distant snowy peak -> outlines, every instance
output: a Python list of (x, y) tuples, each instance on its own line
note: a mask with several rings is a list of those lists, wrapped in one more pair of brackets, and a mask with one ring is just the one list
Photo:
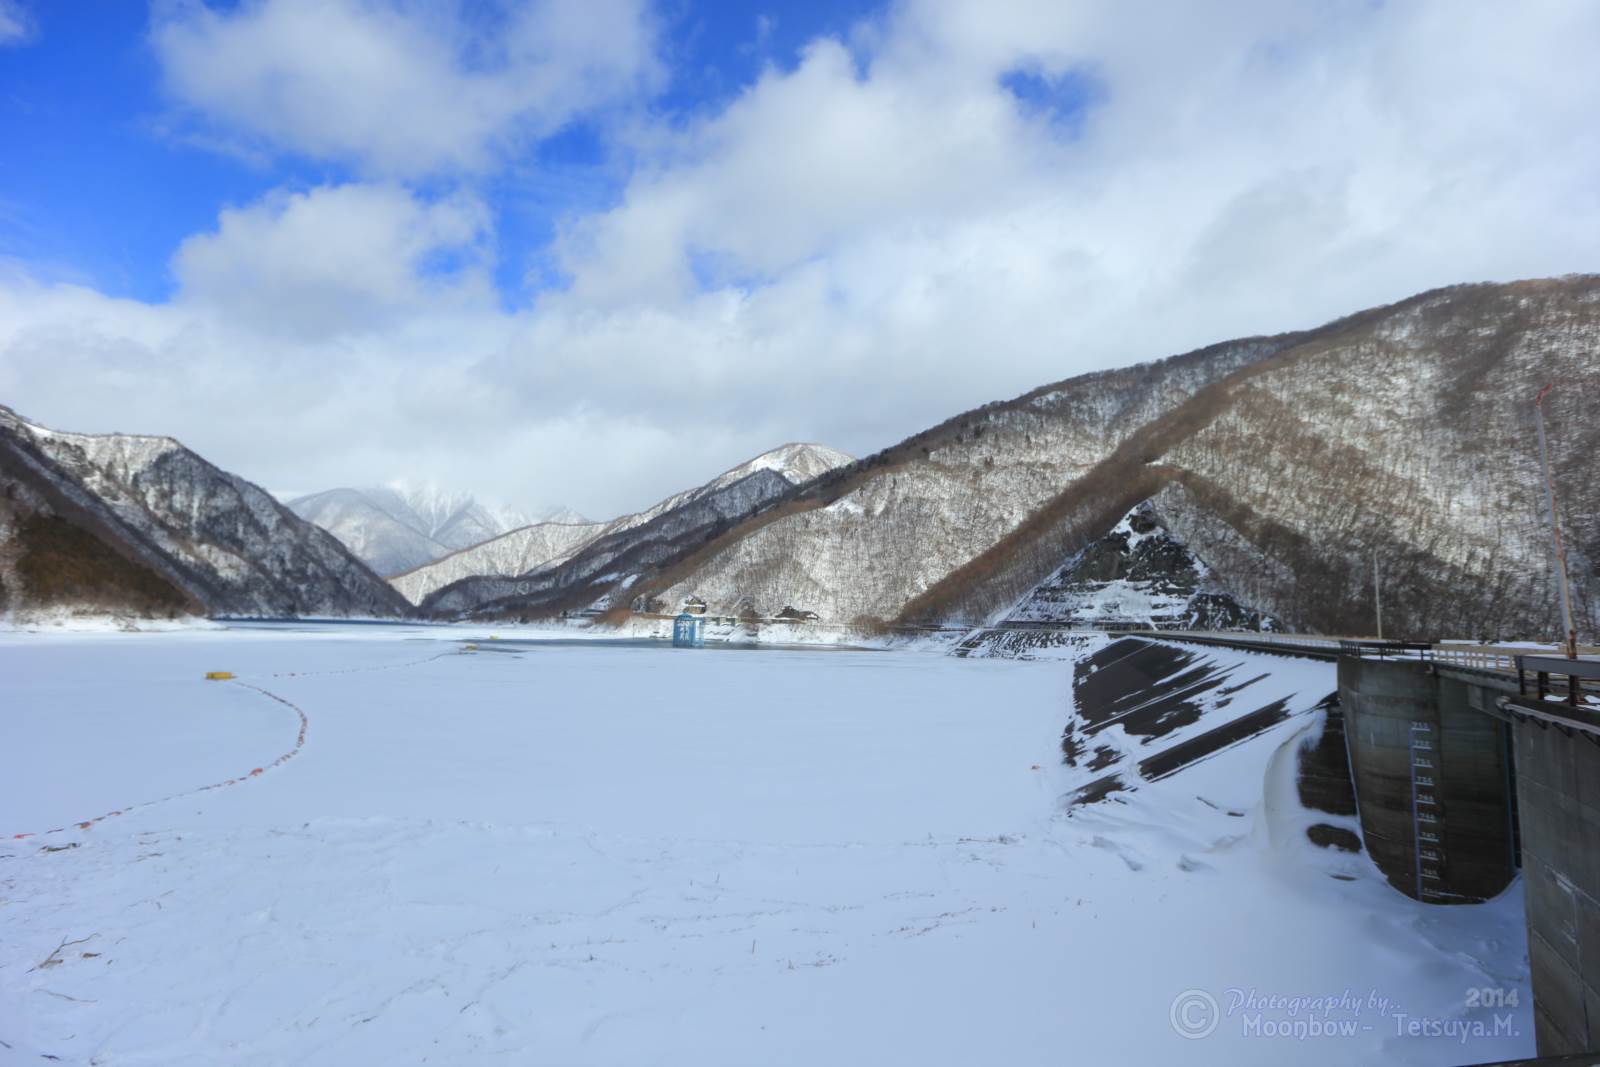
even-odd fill
[[(381, 488), (391, 494), (408, 519), (423, 532), (431, 535), (463, 510), (473, 506), (477, 503), (469, 493), (445, 490), (433, 482), (413, 483), (403, 479), (396, 479)], [(379, 490), (369, 490), (362, 491), (375, 495)]]
[(519, 510), (494, 502), (479, 500), (469, 493), (448, 491), (432, 483), (413, 484), (400, 479), (384, 487), (395, 495), (412, 520), (414, 527), (452, 550), (467, 547), (517, 528), (540, 521)]
[(413, 516), (396, 495), (387, 490), (363, 491), (351, 489), (334, 489), (294, 499), (287, 504), (297, 515), (329, 532), (380, 575), (394, 574), (437, 558), (450, 550), (421, 529)]
[[(534, 524), (577, 525), (592, 525), (594, 521), (569, 507), (557, 506), (535, 513), (530, 522)], [(521, 525), (527, 525), (531, 523), (522, 523)]]
[(447, 491), (434, 484), (397, 481), (385, 486), (361, 489), (343, 488), (303, 496), (288, 502), (291, 510), (329, 531), (381, 575), (397, 575), (535, 522), (521, 511), (477, 499), (466, 493)]
[(510, 577), (562, 562), (600, 535), (607, 527), (597, 523), (573, 524), (546, 522), (523, 527), (451, 553), (391, 577), (390, 584), (413, 604), (419, 604), (436, 590), (463, 579), (484, 576)]
[(617, 518), (608, 525), (608, 533), (638, 527), (685, 506), (711, 497), (754, 476), (767, 472), (778, 475), (789, 487), (801, 485), (831, 470), (854, 462), (853, 457), (822, 445), (805, 443), (790, 443), (765, 452), (718, 475), (704, 484), (676, 493), (639, 512)]
[(595, 525), (570, 512), (455, 553), (391, 579), (393, 585), (414, 604), (445, 613), (471, 611), (486, 602), (514, 596), (531, 597), (545, 604), (563, 598), (587, 603), (605, 599), (607, 589), (625, 589), (642, 573), (668, 563), (717, 527), (744, 517), (821, 475), (854, 461), (849, 455), (816, 443), (790, 443), (765, 452), (720, 474), (705, 484), (674, 494), (641, 511)]
[(720, 488), (734, 483), (758, 471), (765, 470), (775, 471), (793, 484), (802, 484), (832, 470), (854, 462), (854, 457), (823, 445), (812, 443), (790, 443), (768, 451), (730, 470), (708, 484), (707, 488)]
[(452, 550), (468, 547), (496, 537), (510, 530), (529, 524), (530, 519), (520, 513), (485, 505), (472, 501), (459, 508), (441, 524), (433, 528), (432, 535), (435, 540)]

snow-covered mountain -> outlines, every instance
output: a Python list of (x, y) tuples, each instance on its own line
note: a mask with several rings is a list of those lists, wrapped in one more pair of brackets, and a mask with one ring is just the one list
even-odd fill
[[(638, 513), (607, 522), (527, 524), (397, 576), (396, 584), (434, 615), (529, 618), (584, 607), (673, 606), (693, 594), (719, 614), (815, 611), (827, 622), (996, 621), (1022, 603), (1087, 621), (1137, 593), (1165, 612), (1183, 598), (1196, 625), (1196, 595), (1227, 595), (1292, 629), (1370, 632), (1375, 560), (1391, 636), (1555, 637), (1556, 595), (1532, 422), (1534, 393), (1554, 382), (1545, 406), (1580, 635), (1591, 640), (1600, 622), (1600, 425), (1587, 410), (1600, 387), (1600, 276), (1443, 288), (1302, 332), (1228, 342), (1154, 363), (1082, 376), (968, 412), (861, 461), (815, 445), (786, 445)], [(97, 598), (137, 610), (379, 615), (404, 610), (403, 600), (326, 533), (167, 438), (62, 434), (29, 425), (7, 411), (0, 420), (0, 596), (16, 603)], [(319, 494), (294, 502), (375, 559), (428, 558), (514, 520), (447, 493), (408, 498), (404, 489)], [(1194, 577), (1105, 578), (1101, 566), (1141, 566), (1142, 532), (1127, 515), (1158, 525), (1194, 562)]]
[(564, 506), (557, 506), (540, 511), (536, 511), (529, 520), (521, 523), (512, 523), (506, 528), (510, 529), (529, 524), (586, 525), (593, 521), (572, 508)]
[(1032, 590), (1005, 617), (1007, 623), (1064, 625), (1084, 629), (1129, 628), (1225, 630), (1273, 628), (1271, 623), (1227, 593), (1212, 587), (1210, 569), (1167, 531), (1148, 503), (1129, 511), (1106, 535), (1092, 542)]
[(1600, 622), (1600, 423), (1587, 410), (1600, 387), (1600, 276), (1448, 287), (1299, 333), (1229, 342), (1154, 363), (1075, 378), (967, 413), (793, 492), (778, 508), (738, 523), (633, 590), (669, 603), (698, 594), (716, 611), (789, 604), (819, 612), (826, 621), (987, 621), (997, 618), (1142, 502), (1211, 569), (1211, 581), (1292, 628), (1346, 633), (1372, 630), (1372, 559), (1383, 573), (1386, 630), (1419, 636), (1554, 635), (1556, 604), (1532, 424), (1534, 395), (1545, 382), (1558, 383), (1545, 405), (1582, 632), (1589, 636)]
[[(869, 625), (896, 620), (913, 600), (1025, 522), (1066, 487), (1083, 478), (1132, 431), (1171, 410), (1214, 381), (1292, 343), (1290, 338), (1269, 338), (1231, 343), (1153, 365), (1111, 371), (1045, 387), (1019, 398), (964, 414), (819, 479), (792, 494), (779, 516), (765, 516), (727, 531), (686, 560), (647, 582), (640, 592), (672, 604), (697, 594), (721, 614), (744, 602), (763, 615), (784, 605), (815, 611), (827, 622)], [(1103, 535), (1138, 499), (1097, 516), (1092, 537)], [(1019, 599), (1034, 582), (990, 607), (995, 612)], [(1038, 581), (1069, 558), (1066, 550), (1052, 558)]]
[(58, 432), (25, 421), (8, 408), (0, 407), (0, 593), (6, 607), (25, 610), (58, 607), (154, 614), (206, 613), (281, 616), (395, 616), (407, 613), (405, 601), (328, 533), (301, 519), (259, 487), (215, 467), (171, 438), (117, 434), (93, 435)]
[(419, 604), (436, 590), (459, 580), (484, 575), (514, 576), (565, 560), (600, 534), (606, 526), (598, 523), (568, 524), (548, 522), (522, 527), (392, 577), (390, 584), (414, 604)]
[(732, 468), (703, 485), (677, 493), (644, 510), (600, 524), (542, 524), (518, 530), (392, 579), (397, 589), (432, 613), (461, 614), (492, 604), (509, 613), (586, 607), (612, 590), (621, 590), (715, 529), (751, 513), (821, 475), (853, 461), (848, 455), (822, 445), (800, 443), (781, 446)]
[(702, 495), (708, 490), (725, 487), (759, 471), (768, 470), (775, 472), (794, 485), (807, 483), (824, 474), (853, 462), (854, 458), (843, 452), (815, 443), (790, 443), (771, 450), (731, 469), (701, 488), (690, 492)]
[(399, 500), (388, 490), (360, 490), (340, 488), (300, 497), (289, 501), (288, 505), (296, 514), (328, 531), (380, 575), (391, 574), (439, 557), (449, 550), (420, 529), (399, 505)]
[[(385, 487), (361, 489), (340, 488), (299, 497), (287, 504), (297, 514), (329, 531), (381, 575), (396, 575), (536, 521), (520, 511), (480, 502), (468, 494), (447, 492), (435, 486), (397, 482)], [(558, 509), (557, 513), (570, 513), (569, 509)]]

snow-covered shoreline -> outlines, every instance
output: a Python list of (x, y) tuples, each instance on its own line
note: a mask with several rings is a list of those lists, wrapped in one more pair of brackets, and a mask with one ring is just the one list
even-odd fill
[(81, 612), (68, 609), (52, 609), (0, 614), (0, 634), (14, 633), (91, 634), (190, 631), (222, 628), (222, 624), (196, 616), (181, 616), (173, 618), (158, 618), (120, 614)]

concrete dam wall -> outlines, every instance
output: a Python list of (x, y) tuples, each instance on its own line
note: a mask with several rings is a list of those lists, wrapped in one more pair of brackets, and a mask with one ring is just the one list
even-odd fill
[(1322, 714), (1322, 729), (1297, 752), (1300, 805), (1329, 816), (1305, 831), (1318, 846), (1365, 852), (1393, 889), (1429, 905), (1475, 904), (1502, 894), (1521, 873), (1539, 1055), (1566, 1056), (1600, 1050), (1600, 707), (1564, 703), (1520, 691), (1516, 674), (1419, 657), (1395, 658), (1356, 650), (1337, 656), (1337, 693), (1316, 700), (1316, 684), (1282, 685), (1288, 672), (1260, 673), (1265, 657), (1237, 658), (1225, 650), (1243, 648), (1284, 654), (1258, 638), (1175, 635), (1124, 637), (1077, 661), (1074, 680), (1076, 714), (1061, 740), (1065, 762), (1086, 772), (1088, 780), (1066, 799), (1070, 807), (1098, 804), (1207, 761), (1210, 757), (1313, 712)]
[(1411, 897), (1431, 903), (1472, 903), (1495, 897), (1509, 885), (1517, 871), (1516, 829), (1513, 814), (1513, 767), (1509, 726), (1484, 711), (1493, 694), (1434, 673), (1429, 663), (1348, 657), (1339, 659), (1339, 688), (1346, 721), (1346, 736), (1363, 834), (1369, 853), (1392, 886)]
[(1600, 1049), (1600, 739), (1531, 718), (1520, 718), (1514, 728), (1518, 812), (1538, 1046), (1541, 1054), (1563, 1054)]
[(1368, 852), (1392, 886), (1416, 899), (1433, 904), (1472, 903), (1498, 895), (1522, 872), (1538, 1049), (1543, 1056), (1600, 1050), (1600, 714), (1519, 693), (1514, 679), (1415, 661), (1345, 656), (1339, 661), (1339, 685), (1360, 824)]

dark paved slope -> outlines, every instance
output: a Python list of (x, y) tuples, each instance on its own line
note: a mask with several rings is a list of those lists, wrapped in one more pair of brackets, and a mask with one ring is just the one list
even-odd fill
[(1076, 665), (1074, 677), (1074, 715), (1062, 735), (1063, 760), (1070, 767), (1081, 768), (1087, 780), (1068, 795), (1069, 806), (1081, 806), (1179, 774), (1221, 752), (1259, 736), (1291, 718), (1326, 710), (1337, 698), (1327, 692), (1334, 682), (1289, 659), (1281, 671), (1263, 670), (1261, 658), (1229, 650), (1182, 647), (1133, 636), (1112, 642)]

